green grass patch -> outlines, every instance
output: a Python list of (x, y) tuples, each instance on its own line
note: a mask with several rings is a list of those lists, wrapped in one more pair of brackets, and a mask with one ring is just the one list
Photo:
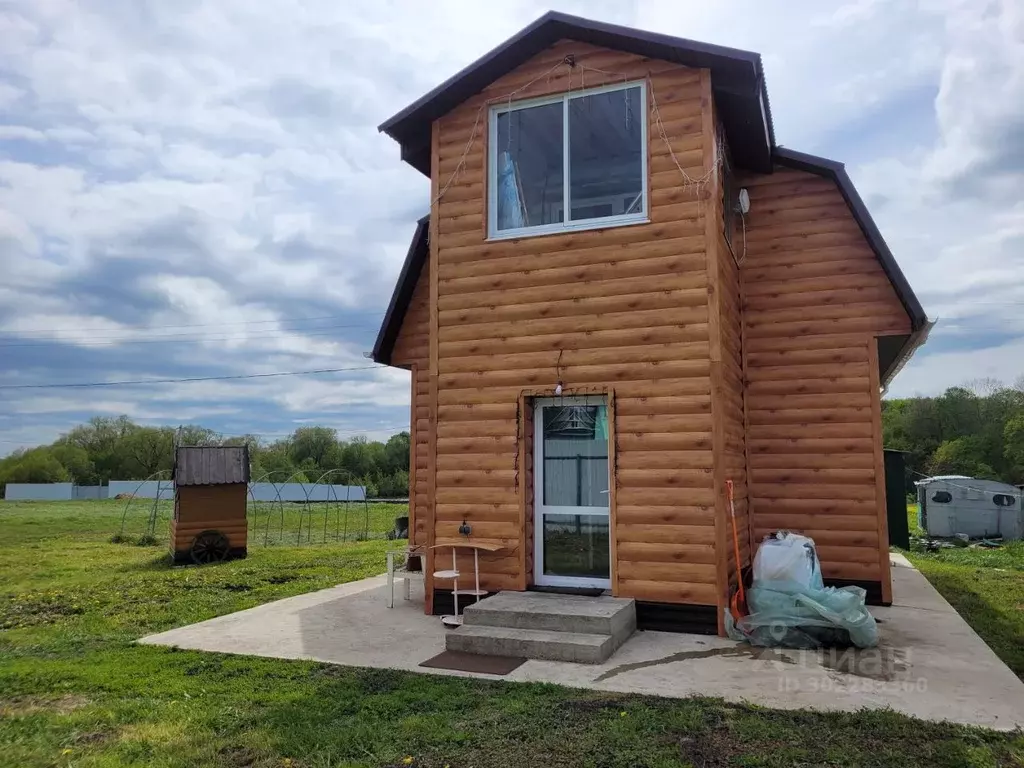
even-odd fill
[[(1007, 542), (997, 549), (988, 549), (975, 546), (944, 548), (930, 553), (914, 546), (907, 555), (912, 562), (997, 654), (1018, 676), (1024, 679), (1024, 541)], [(908, 505), (908, 514), (913, 524), (912, 534), (924, 535), (916, 525), (917, 505)]]
[(0, 764), (15, 766), (189, 766), (325, 768), (343, 766), (497, 767), (514, 766), (789, 766), (793, 765), (1014, 766), (1024, 761), (1024, 737), (979, 729), (922, 722), (890, 712), (829, 713), (781, 712), (698, 698), (678, 700), (588, 692), (540, 684), (515, 684), (138, 646), (132, 641), (143, 635), (382, 571), (386, 541), (301, 546), (254, 547), (248, 559), (202, 567), (171, 568), (167, 563), (166, 532), (156, 547), (110, 542), (121, 508), (118, 502), (0, 503)]

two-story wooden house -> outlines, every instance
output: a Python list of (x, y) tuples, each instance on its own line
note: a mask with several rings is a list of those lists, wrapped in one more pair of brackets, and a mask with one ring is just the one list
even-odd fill
[[(431, 178), (430, 214), (420, 221), (374, 350), (374, 360), (412, 371), (411, 536), (414, 543), (428, 546), (470, 538), (504, 546), (480, 560), (483, 588), (493, 591), (542, 587), (603, 589), (636, 599), (640, 626), (717, 626), (735, 580), (726, 486), (733, 480), (744, 568), (763, 535), (784, 528), (814, 537), (827, 580), (864, 585), (875, 602), (891, 602), (880, 420), (880, 391), (927, 334), (927, 318), (840, 163), (780, 148), (776, 143), (760, 55), (549, 13), (381, 125), (401, 146), (401, 158)], [(451, 601), (450, 586), (427, 575), (427, 610), (437, 612)]]

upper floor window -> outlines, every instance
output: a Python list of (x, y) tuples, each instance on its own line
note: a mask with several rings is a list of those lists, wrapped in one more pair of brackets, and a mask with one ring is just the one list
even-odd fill
[(488, 194), (489, 236), (496, 239), (643, 222), (647, 220), (647, 109), (643, 82), (596, 88), (492, 107), (489, 124), (489, 175)]

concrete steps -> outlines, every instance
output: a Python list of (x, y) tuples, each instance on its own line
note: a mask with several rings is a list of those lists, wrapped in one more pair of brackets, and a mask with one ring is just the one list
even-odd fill
[(463, 626), (446, 633), (446, 646), (448, 650), (485, 655), (515, 656), (536, 659), (591, 663), (603, 663), (636, 629), (635, 603), (632, 599), (605, 597), (589, 597), (529, 592), (502, 592), (466, 608), (463, 615)]

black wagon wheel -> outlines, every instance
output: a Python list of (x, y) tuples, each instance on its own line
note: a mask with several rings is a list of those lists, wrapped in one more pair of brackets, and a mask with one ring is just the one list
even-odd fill
[(190, 551), (193, 562), (197, 564), (207, 564), (225, 560), (230, 550), (230, 545), (226, 536), (215, 530), (208, 530), (200, 533), (193, 539)]

